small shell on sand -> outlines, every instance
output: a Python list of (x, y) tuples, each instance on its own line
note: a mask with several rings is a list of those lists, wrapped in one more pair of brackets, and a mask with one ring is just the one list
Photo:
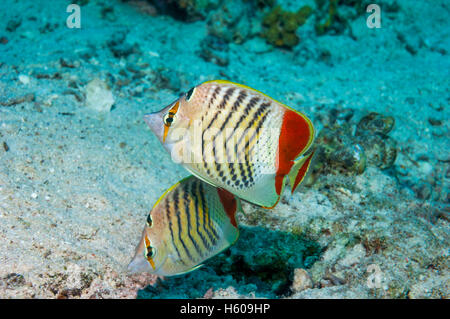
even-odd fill
[(299, 292), (313, 287), (313, 283), (310, 276), (307, 271), (301, 268), (298, 268), (294, 270), (294, 279), (291, 287), (292, 291), (297, 292)]

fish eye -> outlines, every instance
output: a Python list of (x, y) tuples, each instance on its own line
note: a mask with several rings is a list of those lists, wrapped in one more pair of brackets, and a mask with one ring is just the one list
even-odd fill
[(174, 119), (175, 113), (170, 112), (165, 115), (163, 120), (165, 125), (169, 127), (170, 127)]
[(195, 90), (195, 87), (191, 88), (186, 94), (186, 101), (189, 101), (193, 94)]

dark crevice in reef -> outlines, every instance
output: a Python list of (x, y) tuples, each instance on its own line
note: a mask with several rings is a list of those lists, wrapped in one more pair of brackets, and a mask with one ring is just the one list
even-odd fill
[(177, 1), (155, 0), (147, 0), (148, 2), (154, 6), (160, 14), (168, 15), (179, 21), (185, 21), (189, 20), (188, 17), (189, 19), (188, 13), (186, 8), (182, 8)]
[(322, 250), (318, 243), (307, 238), (289, 233), (271, 230), (259, 227), (240, 227), (240, 238), (236, 244), (222, 253), (208, 260), (203, 267), (191, 273), (159, 280), (155, 285), (146, 288), (138, 292), (138, 298), (201, 298), (211, 288), (215, 291), (233, 286), (238, 294), (248, 294), (254, 292), (256, 297), (271, 298), (277, 298), (289, 296), (291, 292), (290, 288), (292, 284), (294, 269), (299, 268), (309, 269), (320, 257)]

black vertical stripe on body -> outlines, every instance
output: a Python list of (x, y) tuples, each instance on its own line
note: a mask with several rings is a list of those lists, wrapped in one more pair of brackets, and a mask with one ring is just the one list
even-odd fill
[[(235, 170), (234, 165), (234, 163), (229, 163), (228, 166), (229, 172), (229, 176), (231, 176), (231, 180), (233, 180), (233, 182), (236, 178)], [(228, 183), (229, 185), (229, 180)]]
[[(253, 182), (252, 170), (248, 161), (248, 157), (243, 156), (242, 159), (239, 150), (239, 146), (244, 138), (249, 134), (248, 130), (259, 117), (263, 110), (267, 108), (270, 104), (256, 96), (252, 96), (243, 109), (243, 113), (234, 128), (231, 135), (227, 139), (226, 148), (227, 146), (227, 158), (230, 163), (232, 159), (230, 153), (234, 150), (234, 155), (235, 159), (238, 163), (237, 167), (240, 178), (238, 180), (234, 170), (234, 166), (229, 166), (230, 170), (231, 181), (227, 181), (228, 186), (232, 182), (235, 187), (240, 187), (242, 181), (247, 187), (249, 183), (248, 179)], [(228, 142), (233, 136), (238, 141), (230, 149), (228, 146)], [(246, 129), (240, 129), (240, 127), (245, 120), (249, 121)], [(254, 108), (255, 110), (252, 116), (251, 115)], [(261, 106), (257, 105), (261, 102)]]
[(246, 92), (243, 90), (241, 90), (240, 89), (239, 94), (233, 105), (232, 109), (232, 113), (233, 112), (237, 111), (239, 107), (247, 96)]
[[(217, 133), (214, 137), (213, 141), (214, 151), (215, 149), (216, 144), (216, 140), (220, 133), (223, 137), (225, 127), (233, 116), (234, 115), (233, 110), (228, 110), (228, 113), (219, 130)], [(242, 95), (239, 95), (234, 102), (231, 99), (230, 103), (235, 103), (234, 104), (235, 106), (237, 102), (241, 96)], [(229, 93), (232, 94), (235, 90), (233, 87), (232, 90), (230, 88), (227, 92), (227, 94)], [(223, 144), (224, 149), (226, 152), (226, 149), (227, 139)], [(218, 162), (217, 158), (214, 152), (214, 156), (217, 163)], [(226, 94), (224, 97), (225, 98)], [(228, 160), (228, 155), (227, 158)]]
[(186, 95), (186, 100), (189, 101), (191, 97), (193, 92), (194, 92), (195, 87), (193, 87), (186, 93), (185, 97)]
[(232, 87), (227, 90), (222, 98), (222, 100), (218, 107), (218, 108), (223, 109), (224, 109), (229, 99), (235, 90), (236, 89)]
[(186, 254), (191, 261), (195, 261), (194, 260), (184, 241), (182, 237), (183, 230), (181, 222), (181, 219), (179, 205), (179, 199), (180, 199), (179, 195), (179, 191), (177, 188), (174, 193), (174, 205), (175, 215), (177, 219), (178, 229), (178, 239), (182, 246)]
[[(255, 106), (260, 99), (257, 97), (252, 97), (245, 107), (244, 108), (243, 113), (235, 126), (233, 130), (233, 134), (228, 138), (231, 138), (244, 120), (247, 119), (250, 113), (250, 112)], [(243, 134), (244, 136), (245, 134), (245, 130)]]
[[(235, 136), (237, 137), (241, 131), (243, 132), (240, 136), (241, 139), (246, 134), (245, 130), (240, 129), (241, 123), (248, 118), (252, 110), (257, 104), (260, 100), (260, 98), (256, 96), (251, 97), (247, 104), (243, 105), (242, 103), (247, 96), (247, 93), (244, 91), (240, 91), (238, 96), (235, 101), (233, 105), (232, 110), (236, 111), (240, 108), (242, 109), (242, 113), (232, 131), (229, 137), (227, 137), (224, 145), (228, 162), (228, 176), (231, 177), (231, 181), (223, 176), (222, 181), (228, 185), (233, 181), (235, 186), (239, 185), (239, 182), (235, 181), (237, 177), (234, 171), (236, 169), (232, 163), (239, 162), (236, 144), (235, 143), (234, 147), (229, 145), (229, 141)], [(242, 176), (242, 165), (239, 165), (239, 170)], [(231, 154), (234, 148), (234, 160)], [(229, 112), (232, 114), (233, 114), (233, 112)]]
[(221, 87), (220, 86), (216, 86), (212, 94), (211, 99), (210, 99), (208, 104), (208, 108), (212, 108), (211, 107), (215, 100), (221, 89)]
[[(202, 119), (202, 132), (201, 141), (202, 144), (201, 148), (203, 163), (204, 168), (207, 168), (207, 166), (204, 154), (205, 154), (205, 150), (204, 149), (205, 145), (204, 135), (206, 132), (217, 118), (220, 112), (216, 112), (216, 113), (213, 118), (208, 125), (207, 129), (203, 130), (203, 116)], [(208, 113), (215, 100), (221, 89), (221, 87), (220, 86), (216, 86), (210, 98), (208, 103), (208, 107), (205, 114), (204, 113), (204, 118), (207, 118)], [(210, 175), (209, 172), (208, 175)]]
[(250, 138), (246, 143), (244, 147), (243, 151), (245, 155), (245, 161), (247, 169), (247, 173), (249, 177), (251, 183), (253, 183), (254, 179), (253, 177), (252, 164), (250, 161), (249, 155), (250, 155), (256, 143), (253, 144), (251, 148), (249, 147), (251, 143), (255, 138), (259, 138), (260, 131), (262, 127), (263, 123), (270, 112), (270, 110), (268, 110), (261, 118), (259, 122), (257, 127)]
[(204, 194), (204, 189), (202, 184), (200, 184), (199, 194), (200, 194), (202, 206), (203, 216), (203, 226), (206, 232), (211, 240), (213, 247), (217, 242), (219, 238), (214, 228), (209, 227), (210, 224), (211, 226), (211, 220), (209, 212), (209, 208), (208, 208)]
[[(233, 115), (233, 112), (230, 111), (222, 124), (219, 130), (220, 133), (223, 132), (223, 131), (225, 127), (226, 126)], [(216, 136), (217, 138), (218, 133)]]
[[(223, 132), (223, 131), (231, 118), (232, 118), (233, 114), (236, 110), (235, 108), (237, 103), (241, 103), (242, 96), (246, 97), (245, 92), (243, 96), (241, 93), (242, 93), (241, 91), (234, 101), (235, 102), (231, 101), (229, 102), (234, 104), (233, 105), (232, 109), (228, 111), (228, 115), (227, 116), (223, 122), (219, 130), (219, 132)], [(233, 91), (231, 92), (234, 92), (234, 88)], [(228, 91), (227, 92), (228, 94)], [(217, 135), (216, 136), (217, 138)]]
[[(250, 129), (254, 129), (253, 133), (252, 131), (252, 136), (245, 142), (247, 143), (251, 142), (257, 132), (259, 126), (259, 128), (261, 128), (263, 123), (265, 120), (270, 110), (266, 110), (267, 108), (268, 107), (262, 105), (258, 110), (258, 111), (254, 113), (253, 117), (249, 122), (247, 127), (244, 131), (249, 132)], [(238, 150), (240, 145), (242, 141), (242, 137), (238, 142), (237, 144)], [(240, 152), (237, 151), (239, 155)]]
[[(221, 163), (218, 163), (217, 161), (213, 164), (215, 164), (215, 168), (218, 176), (219, 175), (220, 175), (222, 171), (221, 168)], [(213, 149), (214, 157), (215, 155), (215, 149)]]
[(259, 136), (259, 131), (260, 131), (265, 120), (270, 112), (270, 110), (267, 110), (265, 113), (261, 115), (259, 119), (256, 127), (252, 135), (249, 140), (247, 140), (243, 150), (240, 151), (242, 151), (248, 148), (248, 147), (253, 140), (254, 140), (255, 136)]
[[(234, 146), (234, 150), (237, 157), (239, 158), (240, 153), (238, 152), (239, 148), (239, 146), (244, 138), (247, 137), (249, 128), (253, 126), (253, 124), (259, 117), (266, 107), (267, 106), (265, 106), (257, 108), (253, 114), (252, 118), (249, 120), (248, 121), (247, 127), (243, 130), (237, 142)], [(264, 103), (261, 105), (265, 105)], [(255, 105), (254, 103), (253, 106)]]
[[(252, 142), (255, 137), (259, 132), (267, 116), (271, 112), (268, 108), (270, 105), (270, 103), (262, 103), (259, 107), (257, 111), (255, 111), (252, 118), (248, 123), (247, 127), (244, 131), (239, 140), (235, 145), (235, 152), (240, 159), (240, 155), (244, 150), (244, 162), (239, 167), (242, 178), (241, 180), (244, 182), (249, 179), (251, 184), (254, 181), (253, 174), (249, 157), (250, 152), (245, 152), (248, 150), (247, 146)], [(239, 147), (242, 141), (249, 131), (249, 129), (253, 127), (255, 123), (257, 123), (256, 128), (251, 137), (247, 139), (243, 150), (240, 150)], [(244, 174), (244, 167), (246, 172)]]
[(199, 208), (199, 186), (198, 184), (200, 183), (197, 179), (192, 182), (191, 187), (191, 194), (193, 195), (195, 208), (196, 231), (197, 234), (200, 238), (206, 250), (210, 251), (211, 247), (210, 245), (204, 236), (204, 235), (200, 230), (200, 226), (199, 228), (200, 223)]
[(244, 131), (244, 132), (243, 136), (242, 134), (236, 145), (236, 153), (238, 148), (238, 147), (242, 141), (249, 129), (252, 128), (252, 127), (256, 121), (260, 119), (260, 117), (266, 110), (270, 104), (268, 103), (262, 103), (259, 107), (253, 114), (252, 118), (249, 121)]
[(207, 228), (207, 223), (206, 225), (207, 220), (208, 208), (204, 195), (204, 189), (202, 183), (199, 183), (198, 188), (197, 194), (199, 195), (201, 206), (199, 204), (199, 210), (200, 208), (202, 213), (203, 219), (202, 224), (203, 232), (204, 232), (211, 243), (209, 246), (209, 250), (211, 250), (212, 246), (216, 245), (215, 244), (214, 238)]
[(170, 208), (169, 200), (166, 200), (165, 205), (165, 207), (167, 215), (167, 219), (169, 224), (169, 228), (170, 232), (172, 245), (173, 245), (178, 256), (178, 258), (182, 263), (182, 264), (186, 265), (185, 261), (181, 258), (181, 255), (177, 245), (176, 244), (173, 231), (172, 214)]
[(213, 118), (208, 125), (208, 126), (204, 131), (203, 129), (202, 136), (202, 152), (203, 164), (206, 169), (207, 167), (207, 163), (205, 158), (204, 145), (205, 141), (204, 136), (206, 132), (212, 125), (216, 120), (218, 116), (220, 113), (220, 111), (216, 112), (216, 113)]
[(246, 106), (246, 110), (249, 110), (255, 106), (260, 100), (260, 98), (255, 96), (256, 97), (252, 97), (249, 102)]
[(190, 211), (190, 207), (191, 199), (189, 195), (190, 193), (189, 194), (188, 184), (185, 184), (183, 188), (184, 193), (182, 198), (184, 203), (184, 213), (186, 217), (187, 223), (187, 234), (195, 249), (197, 253), (200, 257), (203, 257), (203, 254), (197, 242), (193, 239), (192, 234), (192, 230), (191, 219), (190, 217), (192, 212)]
[[(267, 111), (262, 117), (256, 129), (255, 133), (259, 136), (259, 132), (261, 129), (264, 121), (267, 116), (269, 115), (270, 111)], [(249, 146), (254, 137), (253, 135), (252, 137), (245, 146), (245, 148), (246, 150)], [(256, 144), (254, 144), (249, 148), (248, 153), (249, 154), (250, 154)]]
[(216, 153), (216, 147), (217, 149), (216, 141), (217, 137), (223, 132), (220, 131), (213, 137), (212, 142), (212, 151), (214, 159), (214, 162), (216, 170), (216, 171), (219, 175), (221, 171), (220, 166), (221, 168), (221, 163), (219, 163), (219, 160)]
[(254, 140), (260, 137), (260, 132), (267, 118), (271, 112), (270, 108), (268, 106), (271, 104), (267, 103), (267, 104), (263, 104), (261, 105), (261, 109), (263, 109), (258, 120), (258, 122), (252, 136), (250, 138), (246, 143), (243, 150), (247, 158), (246, 157), (246, 161), (248, 164), (250, 159), (248, 157), (253, 149), (257, 142), (253, 143), (252, 147), (250, 149), (249, 147)]
[[(212, 141), (213, 143), (213, 154), (215, 162), (215, 166), (217, 174), (219, 177), (223, 175), (223, 172), (221, 168), (222, 164), (223, 163), (219, 163), (219, 160), (216, 154), (217, 146), (216, 141), (220, 134), (223, 137), (225, 127), (233, 116), (233, 112), (232, 111), (228, 109), (227, 111), (228, 113), (225, 119), (222, 123), (218, 131), (215, 136), (214, 136)], [(233, 97), (233, 93), (235, 92), (235, 88), (229, 88), (226, 92), (223, 98), (223, 100), (219, 108), (223, 108), (222, 109), (226, 107), (226, 103), (229, 99)], [(224, 154), (222, 155), (226, 155), (226, 143), (225, 139), (222, 139), (222, 145), (219, 146), (223, 148)], [(235, 102), (232, 100), (230, 100), (230, 104)], [(228, 155), (227, 158), (228, 160)]]
[(248, 186), (247, 177), (244, 167), (244, 164), (241, 162), (239, 162), (239, 170), (241, 178), (241, 179), (246, 186)]
[[(239, 119), (233, 129), (231, 134), (230, 135), (226, 140), (225, 145), (227, 145), (229, 141), (236, 133), (242, 122), (249, 116), (250, 112), (255, 105), (259, 98), (255, 97), (252, 97), (246, 106), (242, 106), (244, 109)], [(245, 131), (244, 130), (243, 135), (245, 135)], [(229, 156), (229, 154), (227, 151), (227, 156)], [(235, 153), (235, 156), (237, 156), (237, 153)]]

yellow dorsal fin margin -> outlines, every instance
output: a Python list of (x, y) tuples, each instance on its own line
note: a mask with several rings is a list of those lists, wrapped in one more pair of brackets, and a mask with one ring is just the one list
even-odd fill
[(187, 177), (182, 179), (175, 184), (173, 185), (164, 192), (161, 196), (156, 202), (153, 206), (152, 209), (153, 210), (167, 194), (171, 191), (181, 183), (186, 180), (192, 177), (192, 175), (191, 175)]

